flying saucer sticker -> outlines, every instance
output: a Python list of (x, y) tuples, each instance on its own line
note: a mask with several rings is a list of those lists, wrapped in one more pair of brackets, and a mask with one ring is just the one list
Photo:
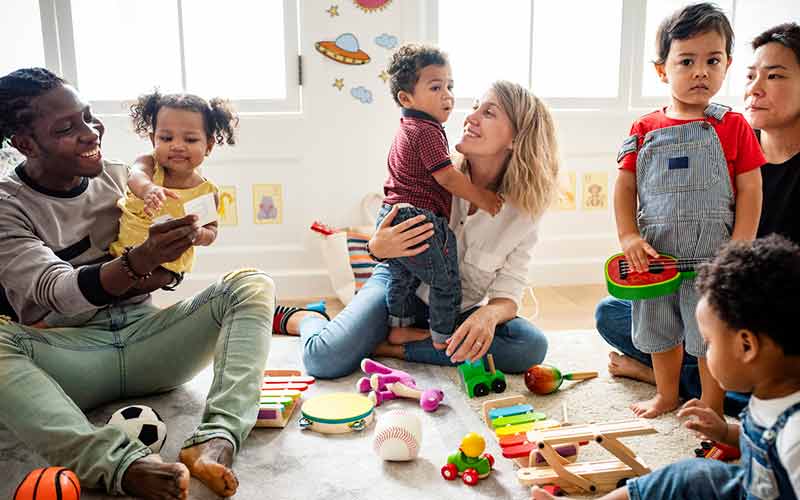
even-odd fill
[(363, 104), (369, 104), (373, 102), (372, 92), (368, 89), (362, 86), (351, 88), (351, 94), (354, 98), (358, 100)]
[(367, 13), (385, 9), (391, 2), (391, 0), (354, 0), (355, 5), (362, 10)]
[(220, 225), (234, 226), (238, 225), (238, 206), (235, 186), (220, 186), (218, 213), (219, 217), (218, 220)]
[(553, 203), (552, 209), (559, 211), (572, 211), (576, 210), (576, 173), (572, 171), (559, 176), (558, 185), (557, 196)]
[(254, 224), (282, 224), (282, 186), (279, 184), (258, 184), (253, 186)]
[(394, 49), (398, 44), (398, 38), (395, 36), (387, 33), (383, 33), (374, 39), (375, 44), (382, 48), (389, 49)]
[(339, 63), (349, 65), (361, 65), (370, 62), (370, 56), (360, 48), (358, 40), (354, 34), (350, 33), (343, 33), (336, 38), (335, 41), (320, 41), (315, 44), (316, 50), (328, 58)]
[(608, 205), (608, 176), (607, 172), (595, 172), (591, 173), (585, 173), (583, 177), (583, 199), (582, 208), (585, 210), (606, 210)]

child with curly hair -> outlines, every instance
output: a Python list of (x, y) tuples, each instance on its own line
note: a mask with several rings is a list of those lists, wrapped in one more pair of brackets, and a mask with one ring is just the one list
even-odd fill
[(466, 175), (453, 166), (444, 127), (454, 105), (451, 70), (446, 55), (436, 47), (407, 43), (394, 53), (387, 68), (392, 96), (401, 109), (400, 127), (396, 134), (388, 155), (388, 178), (384, 186), (385, 197), (377, 221), (378, 228), (390, 224), (394, 226), (422, 214), (433, 224), (434, 235), (425, 243), (429, 246), (420, 254), (388, 260), (391, 280), (387, 288), (387, 305), (390, 327), (410, 327), (417, 321), (413, 314), (417, 288), (422, 282), (429, 286), (430, 333), (434, 345), (442, 349), (455, 328), (461, 305), (461, 294), (456, 239), (449, 226), (452, 194), (495, 216), (502, 207), (503, 199), (493, 191), (475, 186)]
[[(711, 263), (701, 267), (696, 284), (700, 299), (695, 313), (702, 336), (708, 347), (706, 358), (711, 374), (725, 390), (753, 393), (748, 405), (740, 416), (741, 423), (727, 423), (713, 408), (697, 399), (689, 400), (677, 414), (687, 419), (685, 426), (711, 440), (740, 447), (742, 454), (739, 464), (728, 464), (717, 460), (691, 459), (672, 464), (641, 477), (630, 479), (624, 487), (604, 496), (602, 500), (763, 499), (797, 499), (800, 494), (800, 342), (796, 330), (797, 303), (800, 299), (800, 247), (777, 234), (762, 239), (730, 242)], [(533, 500), (551, 500), (553, 496), (538, 487), (532, 487)]]
[[(163, 94), (156, 91), (139, 97), (130, 110), (136, 134), (149, 137), (154, 148), (152, 155), (139, 158), (132, 168), (128, 183), (128, 194), (117, 203), (122, 211), (118, 239), (110, 245), (111, 255), (120, 256), (128, 249), (143, 242), (147, 237), (150, 225), (162, 217), (179, 218), (184, 216), (184, 202), (212, 193), (218, 206), (218, 188), (196, 170), (216, 145), (235, 144), (234, 132), (238, 119), (227, 101), (217, 98), (208, 101), (193, 94)], [(195, 251), (191, 248), (175, 260), (162, 266), (174, 273), (179, 283), (183, 273), (191, 270)], [(217, 223), (213, 222), (201, 227), (194, 245), (210, 246), (217, 237)]]

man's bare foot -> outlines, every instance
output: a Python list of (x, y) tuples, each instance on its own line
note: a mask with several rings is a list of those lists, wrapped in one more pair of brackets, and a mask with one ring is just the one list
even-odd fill
[(616, 376), (629, 378), (655, 385), (655, 376), (652, 368), (631, 357), (619, 354), (615, 352), (610, 352), (609, 357), (608, 370), (611, 375)]
[(389, 333), (387, 340), (389, 344), (400, 345), (412, 342), (424, 340), (430, 337), (430, 331), (425, 329), (406, 327), (391, 327)]
[(122, 487), (127, 495), (146, 499), (161, 500), (184, 500), (188, 498), (188, 493), (190, 476), (189, 471), (183, 463), (164, 463), (158, 455), (150, 455), (132, 462), (125, 472), (122, 479)]
[(227, 440), (220, 438), (215, 438), (208, 441), (180, 450), (179, 459), (188, 469), (190, 474), (198, 479), (216, 494), (223, 497), (229, 497), (234, 495), (238, 487), (238, 480), (231, 467), (233, 459), (233, 445)]
[(632, 404), (630, 407), (631, 409), (637, 417), (646, 418), (654, 418), (676, 409), (679, 405), (679, 400), (677, 396), (674, 398), (668, 398), (658, 393), (652, 399)]

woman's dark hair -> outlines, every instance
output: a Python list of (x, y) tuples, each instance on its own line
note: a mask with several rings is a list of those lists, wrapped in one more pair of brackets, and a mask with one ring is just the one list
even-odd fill
[(149, 136), (157, 127), (157, 115), (162, 107), (192, 111), (200, 113), (203, 117), (206, 135), (220, 145), (226, 144), (231, 145), (235, 144), (234, 130), (238, 123), (238, 119), (229, 101), (219, 98), (214, 98), (209, 101), (192, 94), (162, 94), (155, 89), (152, 93), (140, 96), (135, 104), (130, 107), (135, 132), (142, 136)]
[(733, 30), (727, 17), (721, 9), (712, 3), (700, 3), (687, 6), (675, 12), (660, 23), (656, 36), (657, 59), (653, 62), (657, 64), (664, 64), (667, 58), (673, 40), (685, 40), (700, 34), (711, 32), (716, 32), (725, 39), (727, 57), (731, 57), (734, 40)]
[(31, 100), (43, 94), (56, 87), (66, 84), (67, 82), (47, 69), (35, 67), (16, 70), (0, 78), (0, 147), (18, 132), (29, 129), (35, 116), (35, 112), (31, 105)]
[(439, 49), (428, 45), (414, 44), (405, 44), (392, 54), (387, 70), (390, 77), (390, 90), (395, 101), (400, 106), (398, 94), (401, 90), (413, 95), (414, 87), (419, 79), (420, 71), (425, 67), (432, 65), (444, 66), (449, 64), (447, 55)]
[(794, 53), (799, 65), (800, 63), (800, 25), (794, 22), (790, 22), (775, 26), (765, 31), (756, 37), (752, 42), (752, 48), (754, 51), (765, 44), (773, 42), (778, 43), (792, 50)]
[(766, 335), (782, 348), (785, 355), (800, 355), (800, 341), (796, 329), (797, 305), (800, 301), (800, 247), (781, 236), (772, 235), (750, 242), (732, 242), (726, 245), (712, 262), (700, 267), (696, 283), (697, 291), (706, 297), (712, 308), (727, 325), (736, 330), (745, 329), (760, 335)]

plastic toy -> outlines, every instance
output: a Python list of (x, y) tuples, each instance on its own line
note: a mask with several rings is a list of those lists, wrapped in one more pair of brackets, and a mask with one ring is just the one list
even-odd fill
[(61, 467), (48, 467), (33, 470), (27, 475), (18, 486), (14, 494), (13, 500), (79, 500), (81, 492), (80, 483), (77, 477), (71, 470)]
[(443, 391), (436, 389), (430, 389), (422, 390), (416, 387), (415, 381), (408, 373), (401, 370), (391, 368), (365, 357), (361, 363), (361, 369), (370, 377), (363, 377), (355, 384), (360, 393), (369, 393), (368, 397), (374, 402), (375, 406), (380, 406), (383, 402), (400, 397), (418, 400), (424, 411), (431, 412), (436, 410), (444, 397)]
[(322, 313), (327, 313), (326, 304), (326, 300), (321, 300), (313, 303), (306, 304), (304, 308), (310, 310)]
[(570, 380), (574, 381), (594, 378), (598, 376), (598, 371), (575, 372), (562, 374), (559, 369), (550, 365), (542, 364), (540, 365), (535, 365), (528, 369), (525, 374), (525, 383), (528, 389), (532, 392), (539, 395), (546, 395), (555, 392), (562, 384), (564, 380)]
[(484, 479), (490, 475), (494, 463), (494, 459), (491, 454), (484, 454), (485, 444), (484, 438), (480, 435), (476, 433), (469, 433), (462, 440), (458, 451), (448, 457), (447, 464), (442, 467), (441, 472), (444, 479), (449, 480), (453, 480), (460, 475), (464, 483), (471, 486), (477, 484), (480, 479)]
[(334, 234), (336, 231), (332, 228), (318, 221), (314, 221), (310, 227), (311, 230), (322, 234), (328, 236)]
[[(522, 467), (546, 463), (544, 459), (538, 452), (537, 442), (528, 441), (528, 432), (533, 431), (559, 427), (563, 424), (551, 419), (545, 419), (544, 414), (533, 411), (533, 407), (527, 403), (524, 397), (520, 395), (514, 395), (508, 397), (490, 400), (483, 403), (483, 416), (486, 423), (495, 433), (502, 450), (503, 457), (513, 460)], [(585, 445), (589, 442), (571, 443), (555, 447), (557, 453), (570, 461), (576, 461), (578, 453), (578, 444)]]
[[(617, 439), (623, 437), (651, 434), (657, 432), (650, 424), (640, 419), (634, 419), (606, 423), (579, 425), (527, 433), (529, 441), (536, 442), (540, 453), (547, 463), (547, 466), (522, 468), (517, 472), (520, 483), (528, 486), (554, 484), (571, 494), (580, 493), (597, 493), (611, 490), (623, 485), (628, 478), (649, 473), (650, 469), (644, 463), (633, 451)], [(556, 452), (553, 446), (589, 440), (594, 441), (614, 455), (618, 459), (571, 463)]]
[(466, 391), (469, 397), (479, 397), (487, 395), (491, 391), (497, 393), (501, 393), (505, 391), (506, 387), (505, 375), (499, 370), (496, 371), (492, 354), (487, 354), (484, 359), (473, 362), (466, 361), (457, 367)]
[(679, 289), (683, 280), (693, 278), (696, 274), (695, 267), (700, 264), (710, 259), (706, 258), (678, 258), (663, 253), (657, 258), (650, 258), (647, 272), (633, 272), (623, 253), (619, 253), (610, 257), (605, 264), (605, 275), (608, 292), (614, 297), (629, 300), (648, 299), (673, 294)]
[(741, 456), (741, 452), (739, 448), (727, 445), (726, 444), (712, 441), (702, 441), (700, 448), (695, 449), (695, 456), (699, 458), (705, 458), (718, 460), (726, 462), (739, 459)]
[(367, 397), (351, 393), (334, 393), (315, 397), (305, 402), (301, 408), (302, 417), (299, 422), (301, 429), (308, 429), (325, 434), (340, 434), (355, 431), (361, 431), (367, 428), (374, 418), (374, 403)]
[(302, 375), (300, 371), (290, 370), (264, 370), (265, 375), (261, 390), (259, 410), (255, 427), (285, 427), (296, 407), (304, 391), (315, 382), (314, 377)]

